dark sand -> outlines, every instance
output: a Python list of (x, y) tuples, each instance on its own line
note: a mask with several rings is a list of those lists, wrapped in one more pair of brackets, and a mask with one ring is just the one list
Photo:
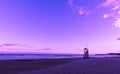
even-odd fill
[(24, 60), (8, 61), (0, 61), (0, 74), (120, 74), (120, 58), (96, 58), (86, 59), (72, 58), (70, 59), (52, 59), (36, 60)]
[(77, 58), (73, 58), (75, 59), (34, 59), (24, 60), (26, 59), (20, 60), (4, 60), (0, 61), (0, 74), (17, 74), (17, 73), (29, 71), (36, 70), (44, 69), (54, 66), (67, 63), (71, 62), (75, 60), (77, 60)]

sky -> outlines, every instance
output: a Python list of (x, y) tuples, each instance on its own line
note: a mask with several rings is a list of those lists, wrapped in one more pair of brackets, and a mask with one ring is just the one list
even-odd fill
[(120, 0), (68, 0), (0, 0), (0, 52), (3, 53), (71, 53), (75, 53), (80, 54), (78, 53), (83, 53), (83, 49), (86, 47), (88, 48), (90, 53), (92, 54), (99, 53), (103, 53), (120, 52)]

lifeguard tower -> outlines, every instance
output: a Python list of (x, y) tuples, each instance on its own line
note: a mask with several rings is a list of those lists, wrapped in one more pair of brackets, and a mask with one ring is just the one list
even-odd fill
[(84, 59), (88, 59), (89, 57), (89, 52), (88, 48), (84, 48), (84, 53), (83, 57)]

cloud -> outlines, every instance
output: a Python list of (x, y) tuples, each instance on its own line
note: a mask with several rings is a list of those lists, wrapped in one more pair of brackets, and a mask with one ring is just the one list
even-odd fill
[[(78, 5), (75, 4), (75, 0), (68, 0), (68, 5), (69, 5), (73, 12), (74, 13), (76, 13), (80, 15), (89, 15), (93, 12), (89, 10), (88, 9), (88, 8), (84, 6)], [(79, 0), (78, 1), (76, 0), (78, 4)]]
[[(120, 0), (106, 0), (106, 1), (99, 5), (99, 7), (115, 7), (115, 9), (119, 6)], [(117, 7), (116, 8), (116, 6), (117, 6)]]
[(114, 26), (120, 28), (120, 18), (119, 18), (115, 21), (114, 25), (116, 25)]
[(120, 8), (119, 4), (118, 6), (117, 4), (116, 6), (112, 8), (112, 10), (116, 10)]
[(73, 4), (73, 0), (68, 0), (68, 6), (69, 4), (71, 8), (72, 7), (75, 6)]
[(46, 48), (43, 50), (53, 50), (50, 48)]
[(84, 4), (83, 6), (81, 2), (89, 1), (87, 0), (68, 0), (68, 4), (74, 13), (76, 13), (81, 16), (82, 15), (88, 15), (93, 14), (102, 8), (106, 9), (107, 10), (103, 12), (105, 13), (101, 14), (104, 16), (102, 16), (104, 19), (111, 18), (109, 17), (113, 18), (114, 22), (112, 23), (115, 27), (120, 28), (120, 0), (104, 0), (104, 2), (101, 2), (103, 3), (97, 5), (93, 7), (87, 6), (87, 3), (86, 5)]
[(21, 44), (1, 44), (1, 46), (14, 46), (19, 45)]
[(120, 14), (120, 10), (119, 9), (118, 14)]
[(22, 44), (1, 44), (0, 47), (5, 49), (12, 50), (27, 49), (36, 49), (36, 48), (30, 45)]
[(109, 12), (108, 10), (107, 14), (103, 14), (103, 18), (109, 18), (111, 16), (115, 21), (113, 23), (114, 26), (120, 28), (120, 0), (107, 0), (98, 6), (100, 7), (98, 8), (107, 8), (105, 9), (109, 8)]
[(105, 14), (104, 13), (103, 18), (108, 18), (109, 16), (109, 14)]
[(117, 38), (117, 40), (120, 40), (120, 38)]
[(79, 14), (81, 15), (85, 13), (85, 12), (81, 6), (78, 11)]

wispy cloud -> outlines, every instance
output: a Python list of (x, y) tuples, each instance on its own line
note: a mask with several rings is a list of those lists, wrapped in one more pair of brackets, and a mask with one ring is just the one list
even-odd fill
[(117, 38), (117, 40), (120, 40), (120, 38)]
[(112, 19), (113, 17), (115, 21), (113, 24), (114, 25), (116, 25), (114, 26), (120, 28), (120, 0), (106, 0), (105, 2), (99, 5), (99, 8), (109, 8), (111, 10), (106, 14), (107, 13), (103, 14), (103, 18), (109, 18), (111, 15)]
[(53, 50), (50, 48), (46, 48), (43, 50)]
[(83, 14), (86, 12), (84, 11), (83, 7), (80, 7), (78, 10), (78, 14), (82, 15)]
[(106, 0), (105, 2), (99, 5), (99, 7), (110, 7), (114, 5), (113, 3), (117, 2), (114, 0)]
[[(68, 3), (74, 13), (76, 13), (80, 15), (89, 15), (93, 13), (93, 15), (96, 11), (101, 9), (102, 8), (106, 9), (106, 13), (105, 11), (102, 15), (104, 16), (101, 16), (105, 19), (112, 17), (113, 19), (114, 20), (115, 20), (113, 23), (114, 26), (118, 28), (120, 28), (120, 0), (104, 0), (104, 2), (95, 6), (94, 8), (90, 7), (89, 8), (86, 6), (80, 5), (79, 3), (81, 2), (78, 2), (83, 0), (69, 0), (68, 1)], [(77, 1), (78, 4), (74, 4), (77, 3), (74, 1)], [(84, 3), (84, 0), (83, 1)], [(92, 10), (93, 9), (95, 10)]]
[(120, 5), (116, 5), (116, 6), (112, 8), (112, 10), (116, 10), (120, 8)]
[(104, 13), (103, 18), (107, 18), (111, 15), (108, 14), (105, 14)]
[(1, 44), (1, 46), (16, 46), (21, 44)]
[(30, 49), (36, 49), (36, 48), (30, 45), (22, 44), (1, 44), (0, 46), (2, 49), (13, 50), (20, 50), (18, 49), (22, 50), (25, 49), (23, 50)]
[(73, 7), (73, 5), (74, 7), (73, 0), (68, 0), (68, 5), (69, 3), (70, 7)]
[[(68, 0), (68, 4), (74, 13), (76, 13), (80, 15), (89, 15), (93, 12), (89, 10), (85, 7), (80, 5), (76, 5), (74, 2), (76, 1), (74, 0)], [(79, 3), (79, 0), (78, 1)]]
[(115, 24), (114, 22), (115, 27), (119, 27), (120, 29), (120, 18), (116, 19)]
[(106, 0), (106, 1), (99, 5), (99, 7), (112, 7), (116, 9), (119, 7), (120, 0)]

